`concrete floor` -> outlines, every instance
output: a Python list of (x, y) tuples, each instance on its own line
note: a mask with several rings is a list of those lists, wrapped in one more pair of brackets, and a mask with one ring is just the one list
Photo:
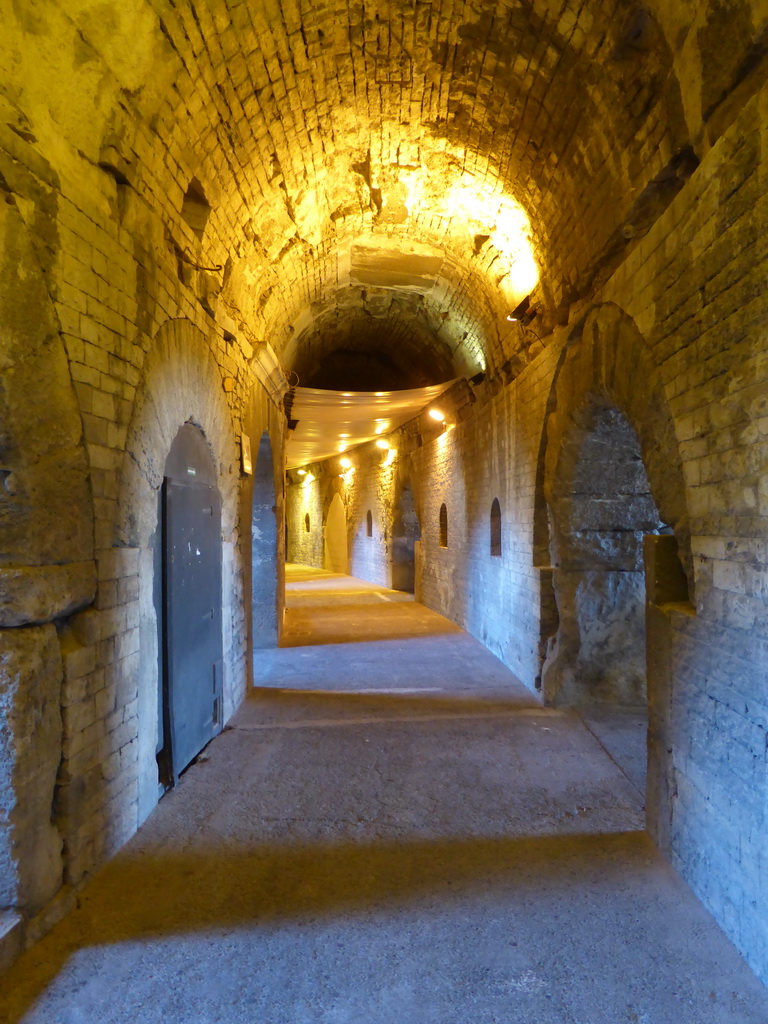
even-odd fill
[(0, 985), (0, 1021), (33, 1024), (210, 1024), (722, 1024), (766, 1024), (768, 993), (642, 832), (642, 723), (639, 715), (544, 710), (501, 664), (467, 635), (425, 608), (369, 585), (290, 570), (286, 646), (262, 657), (260, 687), (125, 849), (81, 893), (79, 908), (22, 959)]

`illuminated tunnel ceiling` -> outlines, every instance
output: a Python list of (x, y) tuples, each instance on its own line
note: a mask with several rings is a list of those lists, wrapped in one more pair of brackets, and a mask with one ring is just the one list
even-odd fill
[[(159, 136), (176, 161), (168, 202), (179, 209), (192, 176), (211, 215), (178, 244), (202, 265), (225, 268), (210, 281), (218, 303), (258, 339), (268, 342), (304, 385), (341, 388), (418, 387), (526, 360), (571, 304), (612, 269), (624, 248), (645, 232), (659, 204), (669, 201), (687, 168), (688, 121), (669, 38), (685, 59), (685, 13), (656, 2), (642, 6), (625, 0), (505, 0), (481, 5), (449, 0), (325, 4), (312, 0), (126, 0), (103, 19), (90, 4), (63, 4), (69, 28), (110, 70), (96, 77), (87, 61), (65, 74), (96, 97), (97, 116), (65, 127), (95, 164), (114, 149), (152, 174)], [(531, 290), (539, 315), (531, 332), (505, 320), (510, 309)], [(51, 50), (38, 97), (24, 97), (27, 104), (55, 102), (58, 52)], [(59, 121), (76, 116), (62, 106)]]

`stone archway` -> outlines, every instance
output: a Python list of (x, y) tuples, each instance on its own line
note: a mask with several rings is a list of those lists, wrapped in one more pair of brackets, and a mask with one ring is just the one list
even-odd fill
[(638, 707), (646, 704), (645, 598), (643, 537), (665, 528), (654, 501), (636, 433), (624, 414), (602, 396), (590, 395), (576, 414), (559, 453), (551, 503), (553, 581), (559, 616), (559, 627), (554, 648), (543, 669), (543, 687), (546, 698), (553, 703), (579, 705), (599, 703)]
[(348, 547), (346, 513), (344, 504), (338, 492), (334, 492), (326, 518), (324, 536), (324, 568), (332, 572), (344, 574), (348, 573)]
[[(609, 303), (592, 310), (572, 334), (561, 355), (550, 393), (545, 429), (539, 502), (544, 502), (550, 529), (551, 572), (557, 604), (556, 634), (550, 638), (542, 672), (544, 699), (556, 703), (562, 689), (566, 700), (582, 701), (590, 680), (578, 678), (577, 664), (581, 647), (580, 625), (584, 620), (575, 600), (579, 585), (588, 590), (591, 573), (609, 571), (601, 586), (606, 603), (610, 588), (633, 593), (617, 623), (632, 632), (636, 667), (642, 673), (642, 636), (631, 625), (645, 619), (645, 650), (666, 649), (664, 615), (657, 610), (652, 593), (638, 609), (638, 576), (620, 582), (617, 573), (639, 573), (639, 545), (644, 531), (666, 525), (666, 557), (674, 561), (691, 613), (694, 581), (689, 526), (681, 459), (663, 382), (652, 356), (634, 322), (618, 307)], [(666, 667), (656, 658), (646, 657), (646, 680), (648, 700), (648, 760), (647, 809), (649, 826), (662, 844), (667, 820), (670, 760), (668, 719), (672, 684)], [(584, 664), (588, 670), (598, 652), (594, 642), (604, 639), (614, 651), (620, 644), (608, 629), (605, 637), (589, 636)], [(589, 517), (608, 512), (610, 502), (614, 507), (600, 520)]]
[[(550, 529), (550, 553), (557, 606), (557, 633), (549, 641), (549, 652), (542, 669), (543, 694), (547, 701), (580, 702), (589, 690), (589, 683), (573, 677), (581, 642), (580, 617), (572, 603), (588, 592), (587, 576), (567, 578), (569, 573), (641, 571), (640, 556), (641, 535), (666, 525), (674, 535), (691, 594), (694, 586), (684, 480), (674, 427), (660, 377), (645, 342), (633, 321), (615, 305), (609, 304), (592, 309), (573, 333), (562, 353), (552, 386), (545, 429), (540, 502), (544, 500)], [(613, 495), (612, 516), (599, 520), (599, 511), (607, 513), (609, 490)], [(609, 596), (602, 602), (593, 592), (593, 612), (599, 615)], [(602, 585), (617, 588), (620, 581), (616, 575), (602, 579)], [(618, 430), (616, 447), (611, 448), (610, 430)], [(617, 646), (604, 633), (602, 639), (611, 650)], [(634, 635), (634, 650), (643, 643)], [(614, 617), (616, 625), (622, 622), (621, 614)], [(631, 589), (626, 579), (620, 589)], [(617, 495), (616, 484), (626, 489)], [(636, 610), (627, 617), (638, 619)]]
[(146, 358), (129, 430), (121, 479), (114, 554), (131, 554), (138, 571), (138, 591), (134, 613), (142, 637), (132, 680), (138, 702), (137, 726), (138, 758), (138, 823), (155, 807), (158, 795), (157, 755), (162, 743), (158, 728), (161, 699), (161, 670), (159, 616), (161, 609), (161, 492), (166, 458), (179, 429), (186, 423), (198, 428), (210, 451), (221, 499), (223, 660), (222, 721), (226, 721), (245, 693), (246, 679), (241, 666), (246, 644), (244, 623), (233, 631), (228, 625), (240, 619), (232, 613), (242, 602), (242, 573), (236, 564), (235, 535), (238, 513), (239, 463), (232, 417), (220, 385), (221, 374), (203, 333), (188, 320), (171, 320), (161, 327)]

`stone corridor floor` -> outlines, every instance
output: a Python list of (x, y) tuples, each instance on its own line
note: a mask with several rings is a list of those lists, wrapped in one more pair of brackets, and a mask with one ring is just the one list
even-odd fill
[(30, 1024), (231, 1024), (766, 1024), (768, 993), (643, 833), (641, 717), (544, 709), (497, 660), (457, 627), (403, 596), (344, 578), (290, 567), (285, 646), (263, 655), (257, 688), (229, 725), (163, 800), (133, 841), (81, 891), (78, 907), (0, 982), (0, 1021)]

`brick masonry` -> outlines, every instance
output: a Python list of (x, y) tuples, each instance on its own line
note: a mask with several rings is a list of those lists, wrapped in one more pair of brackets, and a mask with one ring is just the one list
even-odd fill
[[(661, 845), (764, 979), (768, 979), (767, 759), (768, 368), (765, 291), (768, 103), (762, 67), (763, 2), (578, 0), (476, 6), (462, 0), (358, 5), (143, 0), (81, 8), (53, 1), (6, 11), (0, 117), (0, 231), (2, 235), (0, 439), (0, 771), (3, 781), (0, 845), (4, 904), (21, 915), (32, 939), (68, 906), (66, 895), (132, 834), (157, 800), (158, 635), (154, 596), (159, 487), (169, 446), (183, 422), (199, 426), (214, 458), (223, 505), (225, 715), (237, 705), (250, 678), (252, 636), (277, 635), (282, 611), (252, 627), (251, 523), (275, 508), (275, 592), (280, 592), (284, 521), (282, 371), (312, 376), (341, 344), (372, 359), (389, 344), (395, 371), (420, 380), (485, 373), (485, 383), (454, 391), (448, 432), (416, 421), (392, 437), (398, 456), (387, 468), (372, 448), (355, 453), (355, 474), (314, 466), (312, 483), (288, 482), (288, 557), (321, 565), (324, 520), (335, 492), (346, 506), (351, 571), (391, 584), (394, 527), (405, 487), (412, 489), (420, 522), (417, 593), (485, 642), (532, 688), (545, 688), (569, 617), (551, 535), (581, 408), (596, 399), (620, 410), (636, 433), (654, 502), (676, 536), (695, 609), (649, 607), (651, 739), (650, 826)], [(528, 213), (532, 251), (542, 271), (532, 329), (509, 323), (514, 262), (499, 230), (504, 214)], [(240, 435), (258, 441), (271, 437), (274, 502), (240, 472)], [(489, 514), (494, 497), (502, 509), (502, 555), (489, 551)], [(479, 215), (455, 197), (469, 183), (493, 214)], [(439, 508), (448, 509), (448, 546), (439, 545)]]
[[(624, 412), (636, 433), (661, 519), (674, 528), (695, 614), (669, 606), (648, 609), (651, 787), (649, 791), (649, 827), (680, 870), (760, 973), (767, 959), (764, 829), (768, 788), (766, 662), (766, 486), (768, 388), (759, 239), (762, 198), (746, 204), (738, 182), (764, 173), (764, 116), (765, 100), (758, 95), (745, 107), (731, 131), (718, 141), (693, 179), (600, 294), (524, 371), (494, 396), (481, 384), (475, 404), (454, 416), (455, 427), (435, 438), (423, 418), (411, 428), (423, 432), (414, 451), (405, 431), (391, 439), (417, 484), (422, 537), (421, 574), (416, 587), (423, 600), (475, 634), (531, 688), (536, 688), (558, 632), (557, 612), (553, 616), (548, 528), (543, 546), (541, 521), (557, 519), (557, 468), (579, 409), (597, 398)], [(364, 451), (346, 493), (352, 573), (390, 585), (391, 551), (368, 557), (361, 508), (373, 509), (375, 537), (392, 530), (392, 507), (385, 473), (368, 465)], [(502, 509), (502, 557), (490, 555), (490, 507), (497, 496)], [(438, 515), (444, 501), (448, 511), (448, 548), (439, 546)], [(733, 165), (735, 147), (747, 164), (738, 174)], [(738, 184), (724, 198), (722, 177)]]

